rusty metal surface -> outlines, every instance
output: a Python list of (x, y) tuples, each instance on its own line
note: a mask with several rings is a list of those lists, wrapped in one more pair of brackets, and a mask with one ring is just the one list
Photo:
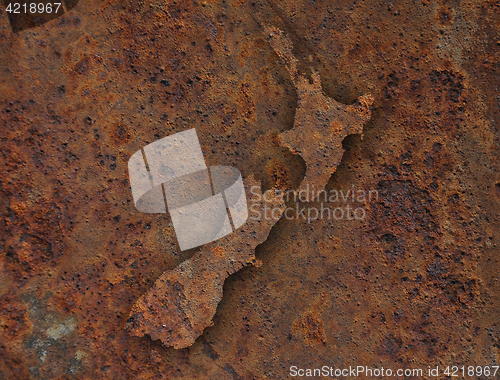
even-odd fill
[[(4, 8), (0, 14), (0, 200), (2, 206), (0, 268), (0, 379), (163, 379), (286, 379), (291, 364), (300, 367), (365, 365), (398, 368), (459, 364), (470, 365), (498, 364), (500, 347), (498, 261), (500, 188), (498, 74), (500, 5), (495, 1), (396, 1), (171, 2), (162, 3), (81, 1), (70, 12), (41, 26), (13, 34)], [(267, 190), (275, 185), (296, 190), (305, 176), (305, 163), (280, 144), (279, 134), (292, 129), (298, 97), (285, 65), (266, 40), (261, 24), (277, 26), (289, 36), (301, 75), (319, 72), (324, 95), (348, 105), (367, 92), (374, 96), (372, 117), (364, 127), (362, 141), (357, 135), (344, 139), (345, 155), (325, 188), (378, 190), (379, 200), (367, 203), (365, 220), (327, 220), (281, 219), (272, 229), (266, 242), (255, 249), (262, 266), (245, 268), (226, 279), (223, 296), (211, 325), (188, 349), (167, 348), (150, 337), (131, 337), (125, 329), (132, 306), (161, 275), (197, 253), (197, 249), (179, 253), (171, 222), (162, 215), (145, 215), (135, 211), (127, 178), (127, 159), (139, 148), (166, 135), (195, 127), (208, 164), (236, 166), (245, 178), (254, 173)]]

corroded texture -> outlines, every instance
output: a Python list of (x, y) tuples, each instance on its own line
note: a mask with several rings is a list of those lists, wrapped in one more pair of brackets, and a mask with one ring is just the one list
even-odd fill
[(297, 191), (305, 195), (304, 199), (312, 200), (324, 190), (331, 176), (335, 171), (340, 163), (345, 150), (342, 146), (343, 139), (350, 134), (358, 134), (362, 136), (363, 126), (371, 117), (371, 106), (374, 101), (373, 96), (369, 95), (360, 96), (356, 105), (347, 106), (343, 104), (325, 96), (322, 91), (320, 75), (313, 68), (311, 76), (312, 83), (303, 75), (299, 74), (297, 66), (297, 60), (292, 53), (293, 45), (280, 29), (267, 26), (266, 32), (269, 36), (270, 43), (275, 51), (284, 59), (297, 92), (298, 102), (295, 114), (293, 129), (280, 134), (280, 141), (294, 153), (300, 155), (306, 163), (306, 174)]
[[(0, 12), (0, 199), (0, 379), (287, 379), (288, 367), (375, 365), (394, 368), (459, 364), (498, 364), (500, 338), (499, 311), (500, 150), (498, 92), (500, 50), (498, 21), (500, 9), (496, 1), (373, 1), (173, 2), (99, 1), (85, 0), (63, 16), (38, 27), (14, 34), (4, 10)], [(132, 306), (166, 270), (172, 270), (198, 251), (179, 252), (171, 222), (163, 215), (143, 215), (134, 208), (127, 177), (127, 162), (131, 154), (154, 140), (192, 127), (196, 128), (207, 164), (238, 167), (244, 179), (254, 172), (266, 191), (276, 185), (296, 190), (305, 174), (305, 162), (280, 144), (279, 135), (293, 127), (298, 96), (285, 66), (269, 44), (261, 25), (276, 25), (290, 38), (300, 74), (308, 76), (310, 66), (319, 73), (324, 95), (346, 105), (369, 91), (374, 97), (372, 116), (363, 129), (363, 139), (349, 135), (342, 144), (346, 151), (325, 189), (378, 189), (380, 199), (366, 204), (365, 220), (326, 220), (281, 219), (272, 229), (266, 242), (256, 248), (256, 256), (264, 265), (246, 267), (226, 279), (223, 296), (210, 327), (189, 348), (175, 350), (147, 337), (132, 337), (125, 329)]]
[(257, 219), (253, 217), (249, 218), (246, 223), (235, 232), (209, 244), (203, 246), (199, 252), (172, 270), (164, 272), (151, 288), (134, 305), (126, 324), (132, 335), (139, 336), (149, 335), (154, 339), (160, 339), (165, 346), (172, 346), (177, 349), (190, 346), (202, 333), (205, 328), (213, 324), (212, 319), (223, 294), (223, 285), (227, 277), (248, 265), (260, 265), (255, 258), (255, 248), (266, 240), (271, 229), (279, 219), (285, 207), (282, 197), (277, 197), (273, 190), (268, 190), (264, 197), (260, 189), (260, 184), (250, 175), (245, 185), (249, 199), (255, 199), (250, 206), (259, 213), (269, 215), (268, 218)]

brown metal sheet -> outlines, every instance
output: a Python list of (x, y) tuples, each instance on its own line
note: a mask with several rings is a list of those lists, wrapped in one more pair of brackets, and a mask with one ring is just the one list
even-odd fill
[[(289, 377), (291, 365), (300, 368), (363, 366), (393, 368), (424, 368), (451, 365), (498, 365), (500, 344), (498, 263), (500, 198), (498, 74), (500, 51), (497, 1), (243, 1), (127, 2), (82, 0), (63, 16), (31, 29), (13, 33), (4, 5), (0, 12), (0, 198), (2, 208), (0, 250), (0, 379), (281, 379)], [(127, 161), (133, 152), (162, 137), (195, 127), (208, 165), (236, 166), (247, 179), (253, 172), (265, 191), (275, 186), (297, 190), (306, 173), (306, 163), (280, 144), (279, 135), (293, 128), (298, 95), (284, 63), (268, 42), (262, 25), (278, 26), (291, 40), (299, 74), (309, 79), (312, 69), (320, 75), (323, 96), (348, 105), (367, 92), (374, 96), (371, 119), (363, 126), (363, 140), (357, 134), (342, 141), (346, 153), (324, 189), (331, 191), (378, 191), (378, 198), (286, 203), (292, 210), (271, 229), (268, 239), (255, 249), (261, 267), (248, 266), (228, 277), (212, 324), (188, 349), (165, 348), (159, 340), (129, 335), (125, 327), (134, 304), (162, 274), (195, 255), (197, 250), (179, 251), (169, 217), (139, 213), (134, 207), (127, 175)], [(307, 211), (321, 206), (363, 208), (364, 218), (307, 218)]]

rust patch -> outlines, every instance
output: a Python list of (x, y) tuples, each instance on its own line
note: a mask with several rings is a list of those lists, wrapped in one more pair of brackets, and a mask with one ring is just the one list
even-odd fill
[(281, 161), (276, 159), (271, 159), (266, 166), (266, 171), (269, 177), (272, 181), (272, 185), (278, 188), (283, 190), (292, 189), (293, 187), (290, 174), (288, 170), (286, 165)]
[(324, 292), (314, 297), (310, 306), (306, 312), (302, 315), (293, 323), (292, 330), (300, 335), (308, 346), (321, 345), (325, 345), (327, 342), (327, 335), (325, 332), (325, 324), (322, 315), (322, 310), (326, 307), (329, 300)]
[(326, 343), (326, 336), (324, 330), (324, 326), (323, 321), (320, 316), (315, 314), (311, 312), (308, 312), (300, 319), (295, 323), (295, 328), (300, 329), (304, 336), (304, 340), (305, 340), (307, 344), (311, 345), (315, 343)]
[(9, 295), (0, 296), (0, 306), (5, 311), (0, 317), (0, 336), (2, 337), (2, 341), (8, 342), (13, 340), (18, 336), (26, 332), (30, 324), (27, 317), (27, 310), (13, 297)]
[(453, 21), (453, 12), (451, 8), (446, 6), (444, 6), (439, 9), (438, 14), (439, 23), (443, 25), (451, 24)]

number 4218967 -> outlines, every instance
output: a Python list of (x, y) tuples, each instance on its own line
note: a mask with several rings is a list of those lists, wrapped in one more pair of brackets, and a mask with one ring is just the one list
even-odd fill
[(443, 374), (451, 377), (460, 376), (465, 377), (469, 376), (470, 377), (482, 376), (487, 377), (494, 377), (500, 367), (498, 366), (475, 366), (477, 367), (471, 366), (447, 366)]
[(24, 3), (25, 4), (15, 3), (9, 3), (6, 9), (7, 12), (12, 13), (53, 13), (51, 12), (57, 13), (62, 3), (32, 3), (28, 4)]

